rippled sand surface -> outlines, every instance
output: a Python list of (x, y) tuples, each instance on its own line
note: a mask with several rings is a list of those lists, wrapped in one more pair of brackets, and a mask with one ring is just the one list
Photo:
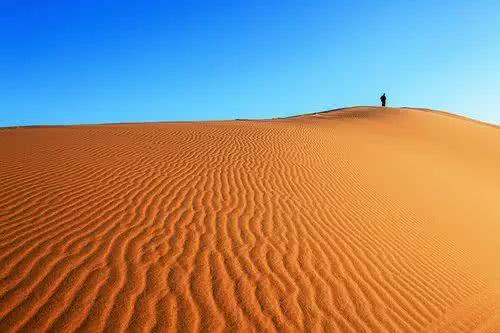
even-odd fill
[(445, 113), (427, 110), (360, 107), (281, 119), (270, 120), (8, 128), (0, 129), (0, 332), (198, 331), (283, 332), (314, 331), (353, 332), (420, 331), (465, 332), (474, 330), (500, 332), (500, 128)]

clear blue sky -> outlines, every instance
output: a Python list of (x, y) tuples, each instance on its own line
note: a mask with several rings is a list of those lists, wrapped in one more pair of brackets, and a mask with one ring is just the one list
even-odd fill
[(386, 91), (390, 105), (436, 108), (495, 123), (500, 123), (500, 1), (429, 1), (160, 1), (78, 1), (0, 0), (0, 126), (39, 124), (62, 124), (170, 120), (195, 120), (274, 117), (311, 112), (347, 106), (377, 104), (379, 95)]

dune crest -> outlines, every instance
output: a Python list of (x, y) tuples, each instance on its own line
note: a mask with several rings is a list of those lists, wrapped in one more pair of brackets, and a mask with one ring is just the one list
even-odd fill
[(334, 331), (338, 332), (395, 331), (500, 331), (500, 128), (437, 112), (410, 109), (360, 107), (281, 119), (207, 122), (125, 124), (82, 126), (0, 128), (0, 332), (73, 331), (256, 331)]

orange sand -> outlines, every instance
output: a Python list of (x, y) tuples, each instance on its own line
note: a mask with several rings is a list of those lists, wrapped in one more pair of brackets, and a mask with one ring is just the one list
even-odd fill
[(0, 129), (0, 332), (23, 331), (175, 331), (330, 331), (343, 332), (422, 331), (465, 332), (473, 329), (500, 332), (500, 128), (449, 114), (426, 110), (361, 107), (275, 120), (8, 128)]

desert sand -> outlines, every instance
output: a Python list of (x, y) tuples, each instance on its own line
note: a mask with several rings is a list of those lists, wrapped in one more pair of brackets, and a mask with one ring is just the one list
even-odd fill
[(384, 332), (388, 331), (461, 332), (473, 331), (500, 332), (500, 127), (437, 111), (403, 108), (358, 107), (280, 119), (197, 122), (25, 127), (0, 129), (0, 332), (79, 331), (85, 332), (152, 331), (260, 332), (277, 331)]

